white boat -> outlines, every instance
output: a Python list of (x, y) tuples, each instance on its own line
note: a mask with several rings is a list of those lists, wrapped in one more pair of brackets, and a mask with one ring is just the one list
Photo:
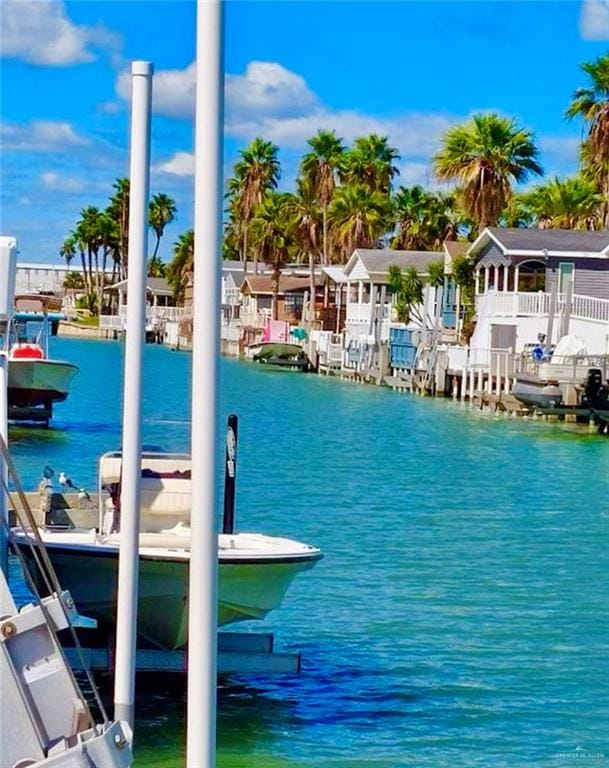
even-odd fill
[[(184, 455), (144, 453), (142, 459), (138, 628), (139, 642), (165, 649), (181, 649), (187, 642), (188, 580), (190, 552), (190, 458)], [(120, 495), (121, 457), (117, 452), (104, 455), (100, 461), (100, 492), (99, 527), (88, 530), (41, 530), (40, 534), (61, 583), (72, 595), (81, 615), (96, 619), (101, 629), (115, 627), (118, 562), (120, 538), (118, 500)], [(235, 533), (218, 535), (219, 582), (218, 587), (218, 625), (223, 626), (241, 621), (262, 619), (279, 605), (292, 581), (300, 573), (311, 568), (323, 556), (319, 549), (293, 540), (252, 533)], [(33, 562), (33, 554), (25, 533), (16, 533), (16, 544), (27, 559)]]
[(8, 396), (9, 407), (18, 408), (30, 408), (41, 407), (50, 411), (53, 403), (65, 400), (68, 395), (70, 385), (79, 368), (71, 362), (49, 359), (48, 348), (48, 340), (52, 320), (47, 312), (33, 311), (18, 311), (14, 314), (9, 335)]

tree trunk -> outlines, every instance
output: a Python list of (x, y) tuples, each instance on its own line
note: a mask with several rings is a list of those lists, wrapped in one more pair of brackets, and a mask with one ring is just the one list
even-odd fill
[(157, 255), (160, 243), (161, 236), (156, 232), (155, 231), (156, 239), (157, 237), (156, 242), (154, 250), (151, 259), (155, 259)]
[(273, 275), (273, 286), (272, 309), (272, 317), (274, 321), (278, 320), (278, 293), (279, 287), (280, 273), (274, 272)]
[(83, 279), (86, 294), (89, 293), (89, 286), (86, 266), (85, 255), (84, 250), (81, 249), (80, 251)]
[(328, 266), (327, 239), (327, 204), (324, 204), (323, 209), (323, 262), (324, 266)]
[(243, 244), (243, 255), (244, 273), (247, 274), (248, 268), (247, 255), (248, 233), (248, 228), (246, 223), (244, 223)]
[(310, 286), (309, 316), (311, 328), (315, 320), (315, 300), (316, 296), (315, 275), (315, 263), (313, 251), (311, 249), (309, 252)]

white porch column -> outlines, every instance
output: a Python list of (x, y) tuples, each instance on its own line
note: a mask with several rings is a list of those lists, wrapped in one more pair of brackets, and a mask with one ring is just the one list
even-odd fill
[(484, 294), (488, 293), (489, 285), (490, 271), (488, 266), (484, 266)]
[(509, 269), (509, 265), (503, 265), (503, 282), (502, 291), (507, 293), (508, 287)]
[(360, 280), (358, 284), (358, 304), (361, 305), (363, 304), (363, 292), (364, 290), (363, 281)]
[(514, 266), (514, 292), (517, 293), (519, 289), (519, 265)]

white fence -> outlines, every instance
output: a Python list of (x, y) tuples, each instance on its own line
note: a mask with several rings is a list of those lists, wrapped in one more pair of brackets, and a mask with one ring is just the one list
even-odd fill
[[(182, 318), (186, 316), (186, 310), (182, 307), (147, 306), (146, 311), (146, 326), (156, 326), (165, 322), (179, 322)], [(124, 305), (119, 308), (119, 313), (116, 315), (100, 315), (99, 320), (99, 325), (100, 331), (104, 330), (111, 331), (124, 331), (126, 324), (127, 307)]]

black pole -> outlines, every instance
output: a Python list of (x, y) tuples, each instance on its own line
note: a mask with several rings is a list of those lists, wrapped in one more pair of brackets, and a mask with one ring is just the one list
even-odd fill
[(226, 439), (225, 470), (224, 499), (222, 533), (231, 535), (234, 531), (235, 503), (236, 471), (237, 455), (238, 418), (235, 414), (231, 414), (228, 418)]

